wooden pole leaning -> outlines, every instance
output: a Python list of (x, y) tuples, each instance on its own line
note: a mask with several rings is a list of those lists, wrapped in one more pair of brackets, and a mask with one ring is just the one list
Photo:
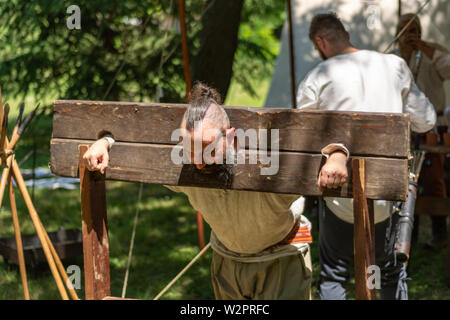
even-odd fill
[(11, 177), (10, 175), (8, 180), (9, 190), (9, 194), (12, 217), (14, 229), (16, 243), (19, 266), (25, 300), (30, 300), (30, 297), (28, 285), (26, 273), (26, 268), (22, 243), (20, 227), (19, 223), (16, 203), (15, 198), (14, 190)]
[[(183, 64), (184, 74), (186, 89), (186, 100), (188, 100), (192, 85), (190, 70), (189, 54), (187, 38), (187, 34), (185, 18), (185, 13), (184, 15), (185, 7), (184, 0), (178, 0), (179, 16), (181, 31), (182, 50), (183, 56)], [(204, 226), (203, 219), (201, 214), (198, 210), (196, 213), (199, 247), (201, 250), (205, 247)]]
[[(26, 268), (23, 250), (23, 247), (17, 209), (15, 198), (14, 191), (10, 175), (8, 180), (9, 184), (9, 191), (10, 205), (12, 218), (16, 244), (18, 259), (23, 291), (25, 300), (30, 300), (30, 296), (29, 291), (26, 273)], [(4, 113), (2, 101), (1, 88), (0, 90), (0, 122), (2, 126), (2, 137), (0, 137), (0, 143), (4, 145), (6, 136), (6, 124), (2, 121), (4, 121)], [(3, 162), (3, 157), (0, 157), (0, 167)], [(0, 208), (3, 197), (3, 192), (0, 199)], [(2, 147), (1, 151), (5, 150)], [(5, 130), (3, 130), (4, 126)]]
[(354, 214), (354, 254), (355, 276), (355, 299), (360, 300), (376, 300), (375, 288), (369, 285), (368, 276), (369, 266), (375, 265), (375, 244), (374, 221), (374, 215), (373, 200), (368, 200), (366, 196), (365, 164), (365, 160), (361, 158), (352, 159), (353, 198)]
[[(1, 206), (7, 182), (8, 187), (12, 217), (16, 241), (18, 258), (20, 271), (24, 294), (26, 300), (30, 299), (29, 291), (26, 274), (26, 266), (23, 252), (23, 248), (15, 198), (12, 175), (24, 199), (33, 222), (35, 228), (56, 283), (62, 299), (68, 299), (63, 283), (56, 267), (58, 267), (59, 271), (64, 279), (67, 286), (69, 286), (68, 278), (63, 266), (43, 226), (31, 201), (18, 165), (14, 157), (14, 149), (21, 135), (32, 119), (35, 114), (37, 107), (27, 118), (22, 125), (21, 120), (24, 107), (22, 103), (20, 108), (20, 112), (17, 123), (14, 127), (12, 134), (11, 141), (9, 141), (6, 132), (9, 106), (6, 104), (6, 112), (3, 112), (3, 106), (0, 105), (1, 113), (3, 117), (2, 121), (1, 136), (0, 140), (2, 156), (0, 160), (0, 165), (5, 164), (0, 182), (0, 206)], [(75, 290), (70, 290), (72, 298), (78, 299)]]
[[(72, 298), (72, 299), (79, 300), (77, 295), (75, 289), (69, 286), (69, 280), (66, 271), (41, 221), (33, 204), (30, 197), (16, 160), (13, 160), (12, 165), (14, 179), (23, 197), (28, 209), (39, 238), (43, 247), (47, 247), (49, 251), (50, 255), (46, 257), (56, 282), (62, 298), (68, 301), (68, 297), (64, 287), (63, 282), (67, 287)], [(56, 268), (57, 272), (54, 272)]]
[(62, 280), (57, 268), (51, 251), (48, 243), (45, 237), (45, 231), (42, 227), (36, 210), (32, 202), (27, 189), (16, 160), (14, 160), (12, 164), (12, 173), (15, 181), (24, 200), (27, 207), (34, 226), (40, 241), (51, 271), (57, 285), (60, 294), (63, 300), (67, 300), (69, 299)]

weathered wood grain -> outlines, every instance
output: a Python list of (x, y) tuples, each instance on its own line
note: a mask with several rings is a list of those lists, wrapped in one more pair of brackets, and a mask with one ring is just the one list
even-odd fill
[(373, 201), (368, 202), (366, 195), (366, 189), (368, 182), (366, 172), (365, 159), (354, 159), (352, 160), (354, 207), (354, 254), (355, 276), (355, 298), (358, 300), (375, 300), (375, 288), (368, 288), (368, 267), (375, 264), (375, 245), (374, 218)]
[[(192, 165), (177, 165), (172, 162), (170, 156), (173, 149), (181, 147), (170, 145), (160, 145), (116, 142), (110, 152), (110, 166), (106, 172), (106, 179), (150, 183), (154, 184), (224, 188), (266, 192), (300, 194), (308, 196), (317, 196), (321, 195), (316, 184), (318, 174), (323, 157), (318, 154), (291, 152), (279, 152), (279, 170), (276, 175), (266, 176), (260, 174), (263, 164), (243, 164), (235, 165), (232, 180), (227, 182), (214, 174), (203, 174)], [(367, 156), (366, 161), (367, 187), (367, 198), (405, 201), (408, 187), (407, 159), (371, 158)], [(58, 176), (78, 177), (78, 145), (89, 144), (94, 141), (85, 140), (51, 139), (51, 171)], [(346, 183), (339, 189), (326, 191), (326, 196), (352, 197), (352, 187), (350, 183)], [(246, 150), (246, 157), (257, 151)], [(349, 161), (349, 173), (351, 173), (351, 161)]]
[[(335, 142), (341, 142), (345, 144), (353, 155), (365, 155), (406, 158), (409, 153), (409, 114), (363, 113), (313, 110), (309, 111), (273, 108), (231, 107), (225, 107), (233, 127), (245, 130), (252, 129), (279, 129), (279, 150), (285, 151), (318, 152), (327, 144)], [(112, 132), (117, 141), (128, 142), (167, 144), (178, 144), (170, 139), (172, 132), (178, 128), (187, 106), (186, 104), (174, 104), (62, 100), (54, 101), (53, 117), (53, 138), (82, 139), (92, 140), (97, 138), (100, 131)]]
[[(110, 288), (109, 242), (108, 237), (105, 184), (104, 177), (98, 172), (92, 172), (88, 171), (83, 163), (79, 161), (81, 200), (82, 231), (83, 243), (85, 286), (85, 298), (88, 300), (98, 300), (111, 295)], [(87, 151), (87, 146), (81, 146), (78, 156), (81, 161), (82, 155)]]

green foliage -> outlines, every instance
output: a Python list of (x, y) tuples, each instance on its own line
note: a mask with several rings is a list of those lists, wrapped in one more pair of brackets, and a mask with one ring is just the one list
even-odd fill
[[(65, 1), (37, 0), (32, 1), (10, 0), (1, 0), (0, 11), (0, 35), (2, 43), (0, 75), (0, 81), (3, 91), (22, 99), (31, 94), (40, 100), (50, 96), (63, 99), (112, 100), (156, 101), (158, 85), (163, 91), (162, 101), (178, 102), (183, 98), (185, 89), (178, 17), (177, 0), (124, 0), (81, 0), (76, 3), (81, 9), (81, 30), (69, 30), (65, 22), (72, 14), (65, 11), (72, 3)], [(249, 81), (250, 77), (268, 73), (277, 52), (277, 40), (273, 33), (284, 21), (284, 2), (246, 0), (243, 12), (237, 61), (234, 69), (237, 80), (247, 90), (254, 93)], [(199, 46), (198, 34), (201, 28), (201, 15), (208, 3), (203, 0), (187, 0), (185, 9), (190, 53), (195, 56)]]
[[(178, 9), (175, 1), (135, 0), (124, 1), (114, 0), (78, 1), (77, 5), (81, 8), (81, 30), (67, 28), (66, 21), (70, 14), (66, 13), (69, 2), (48, 0), (32, 1), (11, 0), (2, 2), (0, 9), (0, 20), (3, 49), (1, 58), (0, 79), (3, 89), (11, 94), (19, 94), (23, 97), (29, 94), (35, 94), (38, 99), (50, 95), (55, 95), (59, 98), (96, 100), (103, 99), (108, 91), (107, 100), (132, 100), (155, 99), (157, 85), (164, 89), (164, 100), (179, 100), (184, 91), (182, 57), (179, 32), (173, 27), (177, 22)], [(195, 35), (199, 28), (199, 24), (194, 14), (200, 12), (202, 0), (186, 1), (186, 18), (191, 35)]]
[(274, 63), (279, 51), (281, 30), (286, 17), (285, 1), (255, 0), (246, 0), (244, 4), (239, 32), (239, 42), (237, 51), (235, 57), (235, 62), (233, 67), (234, 75), (234, 80), (241, 85), (244, 90), (254, 97), (258, 96), (258, 88), (255, 88), (255, 79), (258, 79), (270, 77), (272, 72)]

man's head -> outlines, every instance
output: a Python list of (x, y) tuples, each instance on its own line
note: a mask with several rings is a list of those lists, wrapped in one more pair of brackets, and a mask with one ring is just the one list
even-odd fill
[(400, 48), (415, 48), (417, 41), (421, 39), (421, 24), (419, 19), (417, 15), (410, 13), (409, 14), (405, 14), (401, 16), (397, 25), (396, 36), (398, 36), (401, 31), (406, 27), (406, 28), (403, 32), (398, 39), (398, 41)]
[(315, 48), (319, 53), (322, 59), (325, 60), (341, 53), (343, 49), (344, 49), (351, 45), (349, 39), (349, 35), (342, 23), (335, 13), (326, 13), (324, 14), (317, 14), (313, 19), (310, 25), (309, 36), (310, 39), (313, 43)]
[(191, 163), (194, 163), (199, 170), (210, 164), (221, 164), (225, 162), (226, 154), (227, 150), (234, 149), (234, 137), (235, 129), (230, 127), (230, 121), (225, 111), (221, 105), (221, 97), (217, 91), (199, 82), (194, 85), (190, 94), (189, 101), (189, 106), (184, 115), (181, 126), (184, 132), (183, 139), (185, 150), (188, 150)]

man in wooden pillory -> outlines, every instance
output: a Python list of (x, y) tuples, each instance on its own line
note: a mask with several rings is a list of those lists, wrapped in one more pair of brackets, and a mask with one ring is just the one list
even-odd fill
[[(433, 105), (417, 87), (406, 63), (400, 58), (391, 54), (384, 54), (367, 50), (360, 50), (351, 45), (348, 33), (338, 17), (333, 13), (317, 14), (311, 22), (309, 36), (319, 54), (324, 61), (311, 71), (299, 86), (297, 94), (297, 108), (365, 112), (410, 113), (411, 129), (417, 132), (426, 132), (435, 125), (436, 115)], [(353, 199), (324, 197), (325, 203), (319, 215), (319, 239), (320, 271), (319, 294), (321, 299), (346, 299), (346, 294), (343, 284), (349, 280), (350, 265), (353, 260), (354, 235), (354, 226)], [(407, 299), (406, 268), (403, 263), (397, 263), (394, 253), (395, 232), (398, 214), (391, 214), (393, 210), (391, 201), (376, 200), (374, 206), (376, 264), (381, 269), (381, 299)], [(381, 143), (378, 141), (367, 141), (367, 143)]]
[[(312, 241), (309, 221), (302, 215), (304, 199), (292, 194), (280, 194), (239, 190), (173, 186), (166, 186), (171, 190), (185, 193), (194, 209), (200, 211), (212, 229), (210, 241), (213, 252), (211, 268), (212, 282), (216, 299), (310, 299), (310, 287), (312, 275), (311, 265), (308, 261), (309, 245)], [(219, 94), (213, 89), (198, 82), (191, 91), (189, 105), (184, 115), (181, 125), (184, 153), (190, 165), (213, 176), (220, 176), (226, 180), (233, 172), (233, 164), (216, 161), (228, 159), (230, 153), (239, 152), (234, 128), (230, 127), (230, 120), (222, 106)], [(346, 165), (349, 155), (347, 148), (341, 144), (332, 144), (325, 147), (321, 152), (328, 157), (322, 169), (333, 174), (320, 174), (317, 182), (320, 189), (341, 187), (346, 181), (348, 173)], [(108, 165), (108, 151), (114, 141), (111, 135), (96, 141), (84, 155), (84, 161), (89, 169), (104, 171)], [(212, 158), (205, 158), (205, 150), (212, 145), (216, 148), (210, 154)], [(209, 130), (215, 134), (207, 134)]]

